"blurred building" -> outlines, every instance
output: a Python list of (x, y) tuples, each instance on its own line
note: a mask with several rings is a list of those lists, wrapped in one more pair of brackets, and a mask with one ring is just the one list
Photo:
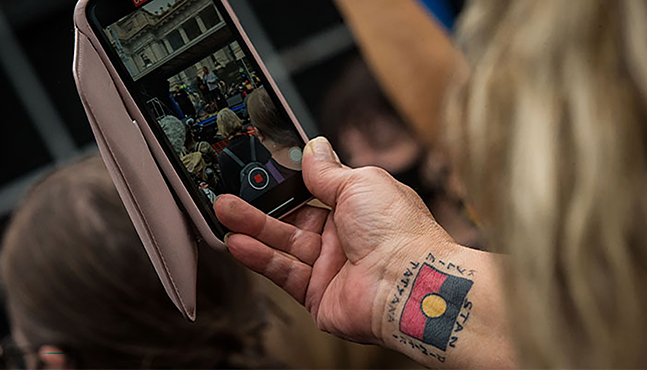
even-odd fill
[[(178, 0), (165, 8), (160, 8), (154, 11), (149, 7), (145, 7), (109, 27), (106, 33), (135, 80), (187, 50), (193, 45), (216, 32), (226, 25), (210, 0)], [(232, 54), (219, 49), (205, 66), (211, 70), (216, 69), (219, 64), (226, 64), (232, 60)], [(187, 79), (196, 77), (186, 75)]]

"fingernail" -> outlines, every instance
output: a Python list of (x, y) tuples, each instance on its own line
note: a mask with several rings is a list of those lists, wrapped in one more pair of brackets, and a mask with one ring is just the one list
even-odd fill
[(333, 151), (332, 147), (327, 139), (323, 137), (317, 137), (308, 144), (309, 148), (312, 152), (316, 159), (330, 161), (335, 161), (335, 155)]
[(224, 243), (227, 248), (229, 248), (229, 239), (231, 235), (232, 235), (234, 234), (230, 232), (228, 233), (224, 236)]

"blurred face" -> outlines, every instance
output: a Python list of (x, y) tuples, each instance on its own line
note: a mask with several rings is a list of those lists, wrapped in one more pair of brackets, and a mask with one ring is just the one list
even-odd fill
[(28, 369), (67, 369), (72, 368), (69, 364), (69, 360), (65, 353), (58, 347), (49, 345), (44, 345), (39, 348), (32, 348), (20, 329), (14, 326), (11, 334), (16, 346), (20, 349), (21, 355), (16, 354), (15, 357), (4, 359), (9, 361), (6, 365), (10, 368), (19, 368), (18, 365), (22, 364)]
[(363, 132), (361, 128), (351, 124), (341, 132), (340, 139), (341, 151), (345, 154), (348, 164), (352, 167), (377, 166), (383, 168), (391, 173), (395, 173), (410, 167), (421, 157), (422, 147), (407, 130), (394, 123), (390, 117), (375, 117), (370, 132)]

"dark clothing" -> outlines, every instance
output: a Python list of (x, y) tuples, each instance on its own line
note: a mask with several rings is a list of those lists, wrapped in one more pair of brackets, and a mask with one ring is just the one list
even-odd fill
[(184, 90), (183, 90), (173, 92), (173, 98), (177, 103), (185, 116), (196, 118), (196, 111), (194, 106), (189, 97), (188, 93)]
[[(222, 178), (228, 193), (238, 195), (240, 191), (240, 173), (243, 168), (232, 158), (223, 151), (218, 156), (218, 161), (220, 165), (220, 170)], [(243, 163), (247, 164), (252, 161), (251, 144), (251, 137), (247, 134), (240, 133), (232, 137), (227, 145), (227, 149), (234, 153)], [(257, 138), (255, 141), (257, 163), (266, 164), (271, 158), (271, 154)]]
[(212, 95), (212, 101), (216, 104), (218, 111), (219, 111), (225, 108), (228, 108), (228, 105), (226, 99), (222, 93), (221, 92), (219, 88), (217, 88), (210, 92)]

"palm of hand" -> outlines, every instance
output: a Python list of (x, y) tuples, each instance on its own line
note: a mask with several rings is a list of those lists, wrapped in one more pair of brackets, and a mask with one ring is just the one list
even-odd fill
[[(328, 217), (322, 236), (321, 255), (314, 265), (305, 303), (320, 328), (338, 336), (356, 341), (372, 343), (379, 337), (378, 329), (373, 322), (374, 316), (381, 309), (379, 302), (375, 302), (379, 290), (385, 283), (385, 272), (388, 264), (399, 262), (383, 257), (391, 256), (409, 240), (416, 238), (436, 225), (426, 207), (410, 189), (395, 182), (382, 171), (374, 169), (364, 169), (355, 182), (351, 183), (340, 198), (333, 213)], [(382, 212), (369, 212), (377, 208)]]
[(229, 238), (230, 252), (248, 267), (268, 277), (289, 293), (309, 310), (318, 326), (323, 330), (347, 339), (368, 343), (378, 343), (379, 333), (375, 318), (382, 308), (376, 299), (385, 285), (385, 274), (388, 264), (397, 263), (397, 250), (413, 240), (427, 234), (436, 225), (426, 207), (412, 190), (396, 182), (381, 170), (373, 169), (357, 170), (340, 194), (332, 212), (318, 208), (305, 207), (282, 222), (268, 217), (237, 198), (230, 196), (221, 196), (216, 205), (216, 211), (222, 223), (236, 233)]

